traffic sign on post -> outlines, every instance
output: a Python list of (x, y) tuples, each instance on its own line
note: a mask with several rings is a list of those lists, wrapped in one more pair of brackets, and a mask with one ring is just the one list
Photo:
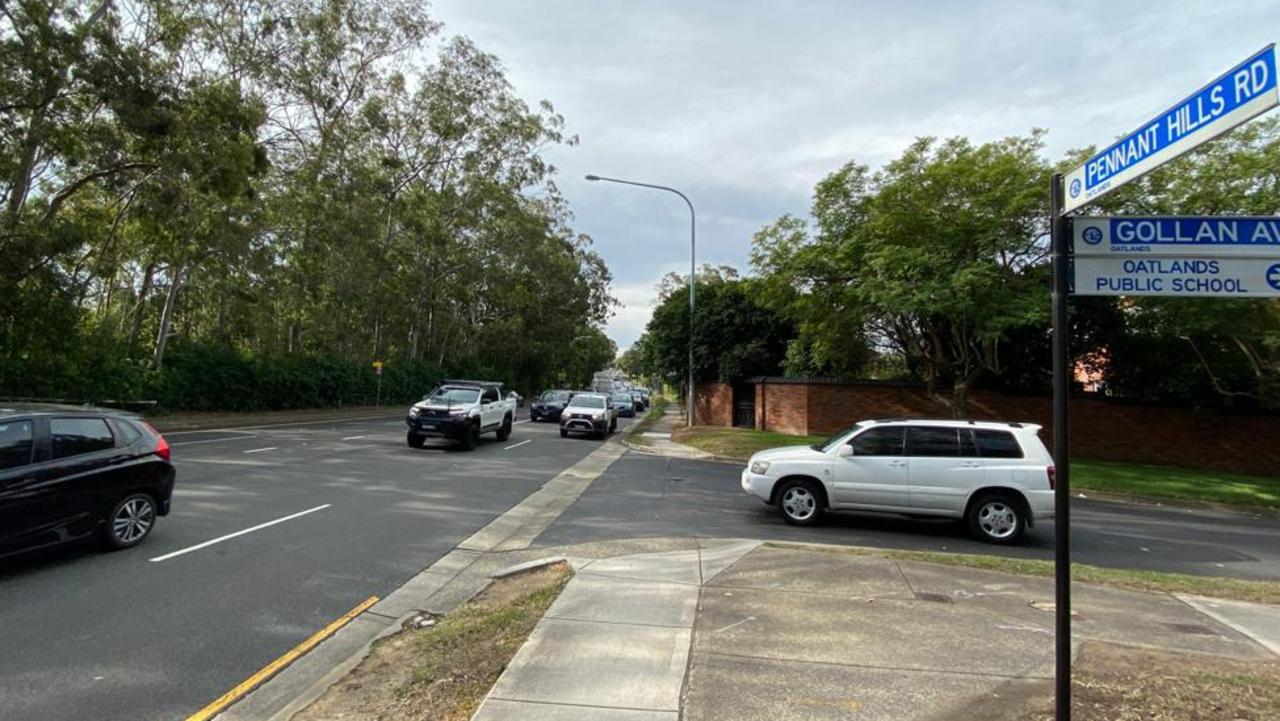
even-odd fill
[(1193, 257), (1280, 257), (1280, 216), (1243, 217), (1237, 216), (1121, 216), (1117, 217), (1080, 217), (1073, 219), (1072, 251), (1075, 256), (1094, 256), (1139, 255)]
[(1084, 164), (1066, 174), (1063, 213), (1070, 212), (1147, 173), (1260, 114), (1280, 104), (1275, 47), (1273, 43), (1087, 160)]
[(1280, 297), (1280, 257), (1262, 258), (1193, 258), (1100, 256), (1077, 256), (1074, 260), (1074, 295), (1131, 296), (1229, 297), (1236, 298), (1261, 297)]

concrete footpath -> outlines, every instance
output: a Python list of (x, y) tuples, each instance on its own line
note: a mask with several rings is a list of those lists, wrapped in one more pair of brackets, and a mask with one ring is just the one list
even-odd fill
[[(513, 660), (473, 718), (477, 721), (593, 721), (848, 719), (965, 719), (975, 705), (1018, 694), (1018, 687), (1046, 686), (1053, 674), (1053, 580), (965, 568), (896, 560), (830, 547), (691, 540), (692, 548), (598, 558), (583, 558), (588, 549), (556, 548), (572, 561), (577, 573)], [(1074, 588), (1075, 642), (1097, 640), (1145, 648), (1247, 659), (1279, 659), (1280, 608), (1138, 592), (1080, 584)], [(611, 547), (616, 554), (627, 547), (624, 541)]]

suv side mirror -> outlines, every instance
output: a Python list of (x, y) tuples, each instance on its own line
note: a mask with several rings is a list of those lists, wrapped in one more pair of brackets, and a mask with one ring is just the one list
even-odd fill
[(855, 456), (854, 450), (851, 444), (843, 444), (837, 448), (836, 456), (841, 458)]

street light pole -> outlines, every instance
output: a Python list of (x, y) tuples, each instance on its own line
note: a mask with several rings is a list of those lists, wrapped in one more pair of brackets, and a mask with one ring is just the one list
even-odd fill
[(604, 181), (665, 191), (678, 195), (688, 206), (690, 213), (690, 240), (691, 244), (690, 265), (690, 272), (688, 284), (689, 292), (689, 336), (686, 421), (688, 427), (693, 426), (694, 410), (694, 320), (696, 277), (696, 215), (693, 204), (685, 194), (671, 187), (588, 174), (584, 178), (589, 181)]

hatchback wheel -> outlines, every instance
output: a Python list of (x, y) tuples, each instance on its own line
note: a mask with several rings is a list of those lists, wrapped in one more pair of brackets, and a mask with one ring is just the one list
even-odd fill
[(817, 523), (822, 511), (822, 498), (814, 483), (802, 480), (788, 482), (780, 491), (778, 498), (778, 504), (786, 521), (790, 524), (804, 526), (811, 526)]
[(1024, 505), (1017, 499), (1007, 494), (999, 493), (982, 496), (971, 504), (967, 519), (972, 533), (981, 540), (991, 543), (1005, 545), (1016, 543), (1025, 530), (1026, 524)]
[(104, 530), (104, 537), (108, 546), (114, 549), (123, 549), (135, 546), (147, 537), (153, 528), (156, 520), (156, 508), (153, 499), (145, 493), (136, 493), (123, 498), (113, 507)]

